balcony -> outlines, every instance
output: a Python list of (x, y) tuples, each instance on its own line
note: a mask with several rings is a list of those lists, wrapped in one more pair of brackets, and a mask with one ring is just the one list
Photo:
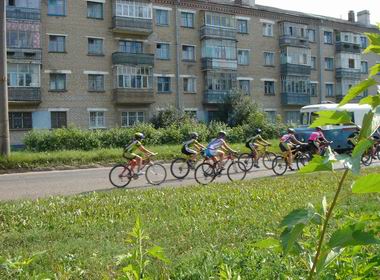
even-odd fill
[(284, 35), (280, 37), (280, 45), (281, 47), (286, 46), (300, 47), (305, 48), (309, 48), (309, 41), (307, 37), (285, 35)]
[(114, 16), (113, 19), (112, 30), (116, 33), (121, 33), (125, 35), (130, 35), (149, 36), (153, 31), (152, 23), (152, 19), (132, 18), (118, 16)]
[(230, 29), (219, 27), (214, 27), (205, 25), (201, 27), (200, 31), (201, 39), (208, 38), (218, 38), (225, 39), (236, 40), (237, 31), (234, 29)]
[[(354, 98), (349, 101), (349, 103), (359, 103), (360, 101), (364, 96), (359, 96), (355, 98)], [(340, 94), (336, 96), (335, 95), (336, 102), (339, 103), (340, 103), (345, 96)]]
[(41, 63), (42, 58), (42, 54), (41, 49), (29, 48), (15, 48), (9, 47), (11, 48), (7, 48), (7, 54), (8, 62), (11, 62), (11, 60), (17, 60), (14, 62), (20, 62), (20, 60), (33, 62), (37, 62)]
[(120, 105), (127, 105), (146, 104), (150, 104), (155, 103), (155, 98), (153, 93), (153, 89), (134, 89), (118, 88), (113, 90), (113, 100), (115, 104)]
[(6, 9), (6, 15), (7, 19), (26, 20), (40, 20), (40, 9), (26, 8), (19, 7), (7, 6)]
[(282, 104), (285, 105), (298, 105), (300, 106), (309, 105), (311, 101), (310, 100), (310, 95), (305, 94), (301, 93), (294, 93), (284, 92), (281, 94), (282, 98)]
[(307, 65), (284, 63), (286, 64), (281, 64), (281, 74), (284, 75), (296, 75), (307, 76), (311, 74), (311, 66)]
[(361, 76), (361, 71), (360, 69), (342, 68), (337, 68), (336, 71), (336, 79), (356, 79), (360, 80)]
[(112, 54), (112, 63), (115, 65), (119, 64), (138, 65), (146, 65), (153, 66), (154, 64), (154, 54), (140, 53), (134, 53), (120, 52), (116, 52)]
[(361, 51), (360, 44), (349, 43), (343, 42), (336, 42), (335, 48), (337, 53), (342, 52), (353, 53), (357, 53), (357, 54), (361, 53)]
[(206, 104), (220, 104), (224, 103), (226, 97), (229, 93), (229, 91), (227, 90), (223, 91), (211, 90), (206, 90), (204, 93), (204, 98), (203, 103)]
[(237, 60), (215, 59), (217, 58), (202, 58), (201, 63), (202, 61), (201, 68), (203, 70), (211, 70), (215, 69), (232, 70), (237, 70)]
[(39, 87), (8, 87), (8, 101), (11, 103), (19, 104), (32, 105), (37, 105), (42, 102), (41, 101), (41, 92)]

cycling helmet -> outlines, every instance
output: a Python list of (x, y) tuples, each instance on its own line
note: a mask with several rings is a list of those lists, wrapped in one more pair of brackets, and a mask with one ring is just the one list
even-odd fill
[(140, 140), (144, 139), (144, 134), (139, 132), (137, 133), (135, 133), (134, 136), (135, 139)]
[(227, 135), (228, 134), (224, 131), (219, 131), (218, 133), (218, 137), (226, 137)]
[(256, 134), (261, 134), (262, 132), (263, 131), (259, 128), (256, 129)]
[(322, 130), (323, 129), (319, 126), (317, 126), (316, 129), (318, 131)]
[(189, 135), (191, 139), (198, 139), (199, 136), (197, 132), (191, 132)]
[(288, 128), (287, 131), (289, 133), (293, 133), (294, 135), (295, 131), (293, 128)]

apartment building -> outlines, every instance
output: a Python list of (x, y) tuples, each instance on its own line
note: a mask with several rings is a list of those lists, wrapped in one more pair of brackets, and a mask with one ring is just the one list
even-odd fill
[[(172, 105), (205, 121), (214, 120), (218, 106), (231, 91), (238, 88), (247, 94), (264, 109), (273, 120), (279, 113), (286, 122), (299, 122), (299, 108), (305, 105), (327, 101), (340, 101), (349, 88), (365, 78), (370, 67), (376, 63), (376, 56), (361, 54), (368, 43), (363, 32), (379, 32), (370, 22), (368, 11), (359, 12), (356, 19), (355, 13), (350, 11), (348, 20), (344, 20), (257, 5), (251, 0), (220, 1), (180, 0), (89, 0), (7, 0), (7, 29), (9, 106), (11, 141), (13, 145), (22, 144), (23, 135), (30, 129), (54, 129), (72, 124), (85, 129), (98, 129), (130, 126), (137, 122), (148, 121), (155, 112)], [(367, 94), (374, 94), (377, 88), (372, 88)]]

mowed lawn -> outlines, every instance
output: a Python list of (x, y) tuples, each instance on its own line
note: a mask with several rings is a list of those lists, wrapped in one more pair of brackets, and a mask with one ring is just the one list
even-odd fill
[[(221, 263), (227, 264), (235, 271), (239, 272), (243, 279), (279, 279), (279, 276), (301, 279), (305, 272), (305, 266), (294, 257), (289, 261), (271, 251), (255, 249), (255, 242), (280, 233), (278, 226), (280, 220), (293, 209), (306, 206), (310, 202), (318, 208), (324, 195), (330, 203), (335, 188), (335, 179), (329, 172), (316, 174), (287, 176), (246, 181), (240, 183), (214, 184), (206, 187), (194, 186), (190, 187), (141, 190), (116, 190), (69, 197), (57, 197), (32, 201), (14, 201), (0, 204), (0, 256), (15, 260), (19, 257), (26, 258), (40, 252), (32, 263), (17, 273), (0, 268), (0, 279), (41, 279), (45, 277), (53, 279), (112, 279), (120, 275), (120, 269), (116, 264), (116, 256), (129, 253), (130, 249), (125, 241), (135, 222), (136, 217), (140, 217), (145, 234), (150, 236), (149, 244), (162, 246), (171, 262), (165, 266), (164, 273), (174, 279), (218, 279), (218, 268)], [(380, 210), (379, 195), (349, 195), (351, 176), (346, 184), (337, 210), (340, 219), (347, 219), (367, 213), (377, 214)], [(162, 266), (154, 262), (149, 267), (152, 276), (162, 272)], [(380, 168), (369, 168), (364, 173), (374, 172), (380, 173)]]

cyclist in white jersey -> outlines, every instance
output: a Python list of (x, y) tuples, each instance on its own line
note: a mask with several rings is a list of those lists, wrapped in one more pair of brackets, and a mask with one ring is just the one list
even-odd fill
[(217, 136), (217, 138), (211, 140), (210, 142), (207, 146), (205, 151), (205, 155), (210, 158), (215, 158), (220, 162), (222, 162), (226, 153), (223, 151), (229, 151), (232, 153), (237, 153), (225, 142), (226, 132), (224, 131), (220, 131)]

